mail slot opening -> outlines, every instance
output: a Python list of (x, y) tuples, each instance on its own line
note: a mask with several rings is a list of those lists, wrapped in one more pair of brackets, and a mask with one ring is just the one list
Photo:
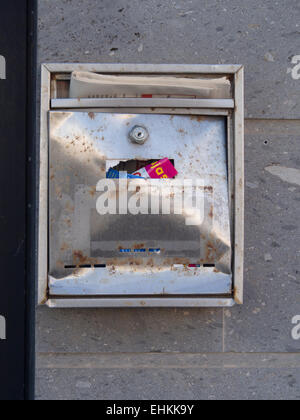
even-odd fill
[(152, 159), (148, 160), (134, 159), (133, 160), (129, 159), (124, 161), (114, 161), (114, 160), (106, 162), (106, 178), (132, 178), (155, 179), (174, 179), (178, 174), (175, 167), (175, 159), (163, 158), (165, 159)]

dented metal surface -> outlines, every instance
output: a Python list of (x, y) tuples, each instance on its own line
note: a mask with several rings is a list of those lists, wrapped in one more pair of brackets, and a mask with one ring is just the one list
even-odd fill
[(150, 268), (145, 268), (137, 270), (129, 266), (125, 266), (119, 267), (118, 266), (103, 268), (85, 268), (79, 269), (73, 274), (60, 280), (50, 277), (49, 282), (52, 296), (59, 296), (70, 295), (74, 296), (113, 295), (170, 295), (174, 294), (183, 295), (193, 295), (230, 294), (232, 289), (231, 276), (220, 272), (212, 268), (170, 267), (152, 269)]
[[(50, 112), (49, 211), (49, 279), (50, 295), (85, 295), (192, 294), (230, 294), (232, 289), (230, 222), (227, 174), (226, 119), (222, 117), (213, 117), (137, 114), (119, 114), (88, 112)], [(139, 160), (162, 159), (166, 157), (173, 159), (178, 173), (178, 179), (204, 179), (204, 222), (199, 226), (186, 226), (184, 215), (99, 215), (96, 210), (96, 202), (99, 194), (96, 190), (97, 181), (106, 177), (107, 160)], [(149, 140), (143, 145), (132, 144), (128, 139), (128, 131), (136, 125), (146, 126), (149, 133)], [(203, 265), (196, 268), (187, 268), (189, 264)], [(216, 266), (212, 268), (202, 267), (207, 264)], [(124, 249), (132, 252), (121, 253)], [(159, 253), (149, 252), (156, 249)]]

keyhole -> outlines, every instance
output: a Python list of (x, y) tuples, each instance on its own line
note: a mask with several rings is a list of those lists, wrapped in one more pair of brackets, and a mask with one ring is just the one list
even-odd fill
[(134, 143), (140, 144), (144, 144), (147, 139), (148, 139), (149, 135), (147, 129), (141, 126), (136, 126), (134, 127), (133, 127), (129, 134), (129, 136), (130, 140)]

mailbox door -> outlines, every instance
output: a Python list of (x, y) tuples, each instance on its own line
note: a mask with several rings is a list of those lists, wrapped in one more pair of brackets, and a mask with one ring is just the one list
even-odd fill
[[(227, 155), (227, 129), (225, 117), (107, 113), (95, 112), (51, 111), (49, 117), (49, 240), (49, 287), (51, 296), (148, 295), (229, 295), (232, 291), (232, 264)], [(106, 180), (108, 168), (120, 168), (124, 171), (133, 171), (135, 166), (157, 161), (168, 157), (178, 173), (175, 179), (157, 179), (156, 184), (149, 180)], [(134, 126), (145, 127), (150, 136), (144, 144), (136, 144), (130, 140), (129, 134)], [(175, 199), (180, 196), (186, 205), (181, 212), (176, 210)], [(108, 212), (99, 209), (100, 204), (104, 205), (106, 193), (106, 204), (112, 206)]]

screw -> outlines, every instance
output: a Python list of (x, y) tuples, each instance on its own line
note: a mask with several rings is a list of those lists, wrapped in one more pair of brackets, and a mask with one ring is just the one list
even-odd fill
[(131, 130), (129, 134), (129, 137), (132, 142), (141, 145), (145, 143), (149, 136), (149, 134), (146, 128), (141, 126), (134, 126)]

